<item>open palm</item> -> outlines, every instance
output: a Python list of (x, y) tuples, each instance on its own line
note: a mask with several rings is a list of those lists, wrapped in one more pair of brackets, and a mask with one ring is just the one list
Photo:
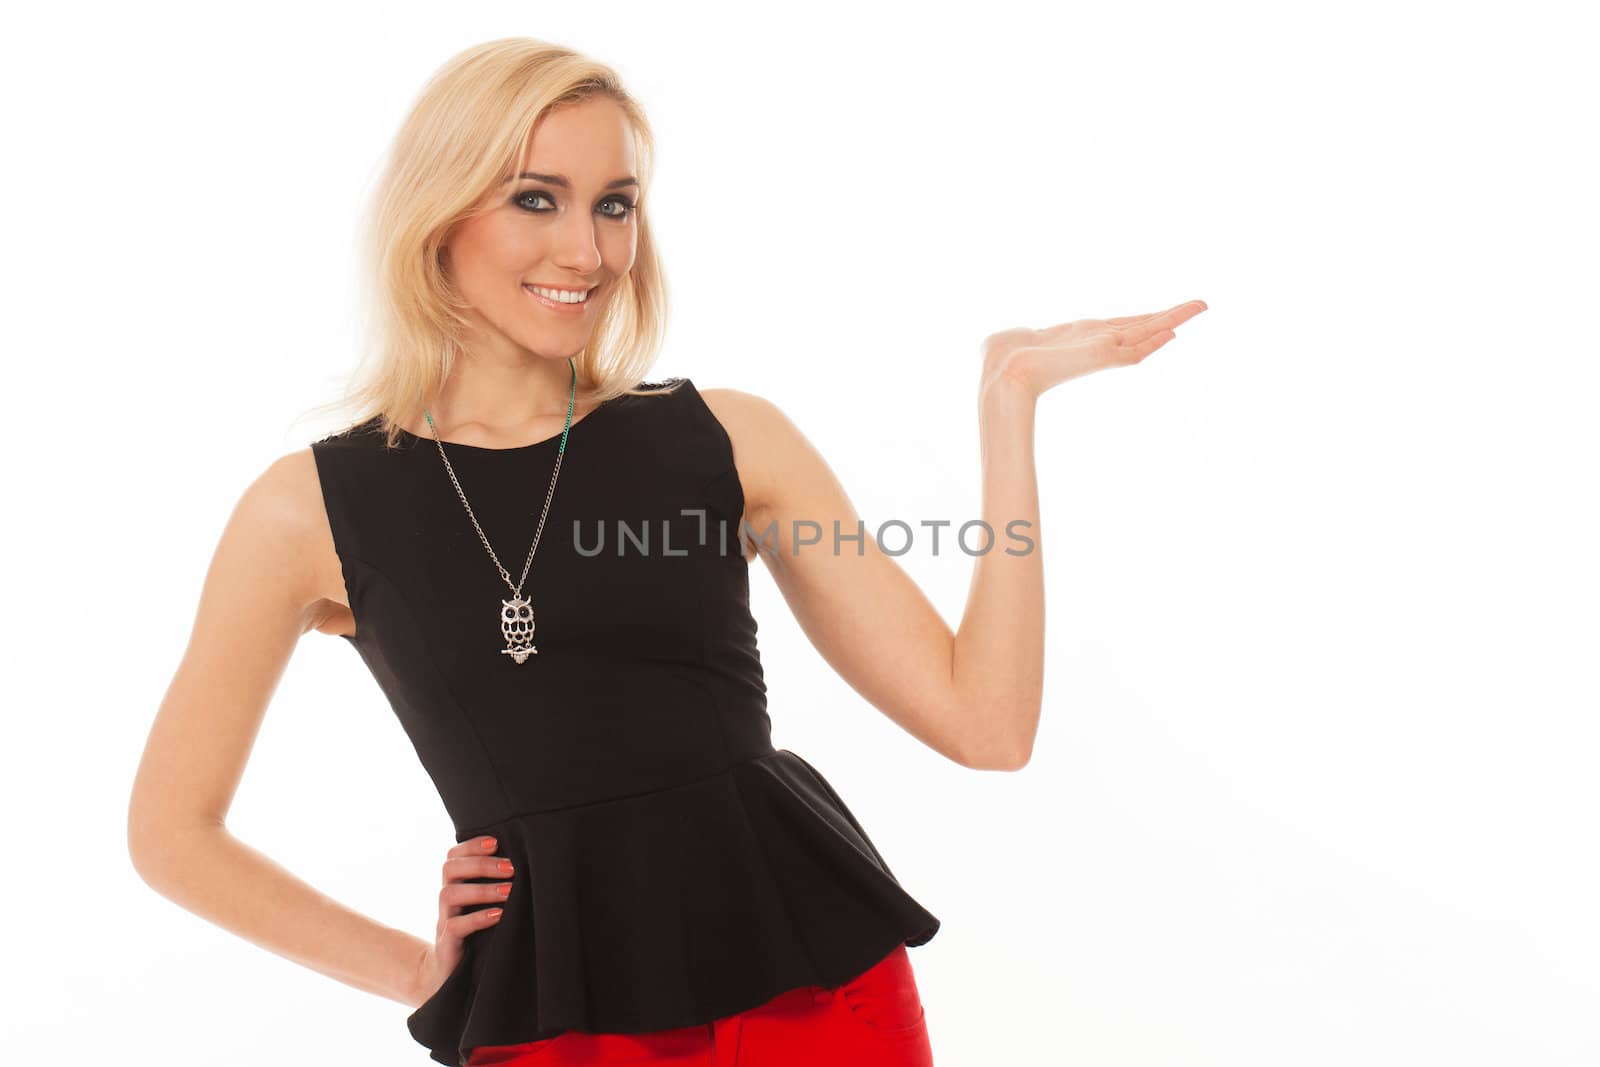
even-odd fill
[(984, 384), (1004, 379), (1022, 386), (1034, 397), (1065, 381), (1105, 368), (1138, 363), (1175, 336), (1176, 327), (1208, 308), (1204, 301), (1194, 300), (1160, 312), (1106, 319), (1084, 319), (1039, 329), (1018, 328), (998, 332), (986, 338), (982, 345)]

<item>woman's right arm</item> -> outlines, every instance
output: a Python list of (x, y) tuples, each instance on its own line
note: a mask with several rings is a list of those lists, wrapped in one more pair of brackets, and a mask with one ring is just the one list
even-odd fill
[(187, 647), (157, 714), (133, 785), (128, 812), (128, 843), (133, 866), (151, 887), (184, 908), (268, 950), (352, 986), (416, 1007), (438, 987), (428, 942), (365, 917), (314, 889), (266, 856), (232, 836), (224, 822), (266, 708), (300, 636), (335, 624), (347, 606), (327, 595), (343, 591), (311, 450), (305, 449), (278, 459), (246, 490), (230, 516), (210, 564)]

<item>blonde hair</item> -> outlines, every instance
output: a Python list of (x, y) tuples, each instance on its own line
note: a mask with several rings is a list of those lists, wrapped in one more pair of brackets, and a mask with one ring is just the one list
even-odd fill
[[(469, 323), (462, 313), (467, 306), (443, 274), (440, 257), (443, 240), (454, 225), (472, 216), (492, 188), (517, 170), (540, 118), (554, 108), (604, 94), (627, 114), (634, 136), (642, 207), (653, 171), (653, 134), (642, 110), (613, 69), (566, 47), (523, 36), (485, 42), (453, 56), (426, 83), (394, 138), (370, 200), (361, 231), (363, 302), (367, 316), (364, 354), (341, 396), (311, 412), (352, 411), (356, 425), (379, 418), (388, 447), (397, 445), (404, 415), (419, 413), (421, 400), (442, 386), (463, 349)], [(598, 317), (590, 342), (573, 358), (579, 395), (600, 402), (642, 391), (639, 384), (659, 353), (666, 320), (666, 286), (647, 212), (636, 213), (637, 243), (634, 264)]]

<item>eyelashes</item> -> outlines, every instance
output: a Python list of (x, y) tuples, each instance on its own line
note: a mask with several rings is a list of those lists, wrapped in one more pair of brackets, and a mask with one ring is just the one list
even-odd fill
[[(637, 211), (636, 202), (622, 195), (614, 195), (601, 201), (601, 205), (612, 203), (620, 204), (623, 210), (618, 212), (602, 213), (605, 217), (619, 221), (626, 220)], [(551, 201), (550, 195), (541, 191), (531, 190), (518, 194), (512, 201), (527, 211), (534, 214), (547, 213), (551, 208), (536, 208), (528, 206), (526, 202), (531, 199)]]

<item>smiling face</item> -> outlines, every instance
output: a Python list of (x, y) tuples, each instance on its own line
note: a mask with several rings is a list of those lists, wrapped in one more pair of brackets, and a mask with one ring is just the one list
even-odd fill
[(588, 344), (601, 307), (610, 299), (633, 264), (637, 245), (636, 205), (640, 191), (636, 178), (633, 132), (624, 112), (610, 97), (601, 95), (547, 112), (535, 126), (530, 147), (513, 179), (488, 194), (482, 213), (459, 224), (446, 241), (446, 270), (455, 287), (471, 305), (483, 335), (482, 343), (511, 358), (523, 352), (564, 361)]

